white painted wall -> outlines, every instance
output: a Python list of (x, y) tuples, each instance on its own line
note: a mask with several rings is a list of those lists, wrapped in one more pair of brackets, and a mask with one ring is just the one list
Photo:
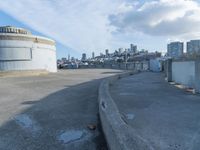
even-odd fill
[(15, 60), (31, 60), (31, 48), (0, 48), (0, 60), (12, 60), (10, 61)]
[(182, 84), (190, 87), (194, 87), (195, 79), (195, 62), (193, 61), (183, 61), (179, 62), (172, 62), (172, 79), (174, 82)]
[(0, 40), (0, 71), (24, 70), (46, 70), (50, 72), (57, 72), (56, 57), (56, 47), (53, 45), (35, 43), (31, 41), (9, 40)]
[(162, 68), (161, 63), (159, 59), (151, 59), (150, 62), (150, 70), (154, 72), (158, 72), (162, 71)]

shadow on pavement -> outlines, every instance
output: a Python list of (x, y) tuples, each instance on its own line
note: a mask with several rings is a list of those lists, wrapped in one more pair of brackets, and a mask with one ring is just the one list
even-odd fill
[[(77, 149), (86, 150), (95, 150), (93, 149), (102, 150), (107, 150), (106, 145), (101, 129), (98, 117), (98, 88), (99, 84), (102, 79), (94, 80), (73, 86), (69, 86), (61, 90), (51, 94), (41, 99), (33, 101), (29, 100), (22, 102), (21, 105), (29, 105), (31, 106), (27, 109), (9, 119), (9, 121), (3, 124), (0, 128), (0, 149), (5, 150), (64, 150), (62, 149), (73, 150)], [(97, 130), (90, 130), (86, 127), (90, 124), (93, 124), (97, 126)]]

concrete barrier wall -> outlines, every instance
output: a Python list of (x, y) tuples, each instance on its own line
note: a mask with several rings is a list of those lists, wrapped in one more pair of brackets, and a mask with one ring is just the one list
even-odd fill
[(195, 86), (196, 92), (200, 93), (200, 60), (196, 60), (195, 63)]
[(189, 87), (194, 87), (195, 79), (195, 61), (182, 61), (178, 62), (174, 61), (173, 63), (172, 61), (172, 81), (176, 81), (174, 82), (179, 83), (185, 85)]
[(110, 95), (109, 90), (109, 85), (115, 82), (120, 78), (125, 77), (131, 75), (132, 75), (136, 72), (129, 72), (127, 73), (115, 76), (103, 81), (100, 86), (99, 89), (99, 110), (100, 118), (104, 134), (106, 138), (108, 146), (110, 150), (153, 150), (153, 149), (148, 143), (148, 142), (138, 136), (132, 128), (126, 124), (126, 123), (123, 119), (114, 101)]
[(150, 61), (150, 65), (149, 69), (154, 72), (161, 72), (162, 70), (162, 65), (159, 59), (151, 59)]
[(180, 84), (185, 85), (185, 86), (190, 88), (194, 88), (196, 93), (200, 93), (200, 60), (175, 60), (169, 59), (165, 61), (165, 63), (164, 68), (167, 81), (169, 82), (173, 81)]
[(109, 64), (104, 64), (88, 65), (79, 65), (79, 68), (83, 69), (92, 68), (102, 68), (115, 69), (130, 70), (142, 70), (140, 71), (144, 70), (148, 70), (149, 68), (149, 63), (147, 62), (138, 62), (136, 63), (125, 63), (127, 64), (123, 63)]

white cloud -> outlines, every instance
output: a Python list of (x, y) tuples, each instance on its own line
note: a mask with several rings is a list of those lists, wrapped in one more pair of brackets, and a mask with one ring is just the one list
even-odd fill
[(107, 16), (115, 11), (119, 4), (121, 4), (120, 0), (111, 1), (109, 0), (72, 0), (19, 0), (15, 1), (11, 0), (0, 0), (0, 9), (5, 12), (26, 24), (32, 28), (55, 39), (64, 45), (81, 51), (85, 50), (86, 52), (97, 49), (103, 49), (110, 46), (110, 42), (112, 38), (111, 32), (113, 28), (109, 26), (109, 21)]
[(140, 48), (145, 48), (155, 50), (162, 50), (166, 49), (166, 43), (172, 39), (178, 39), (182, 40), (200, 38), (200, 7), (198, 1), (186, 0), (152, 0), (154, 1), (146, 0), (19, 0), (15, 1), (11, 0), (0, 0), (0, 9), (20, 21), (24, 23), (33, 29), (53, 38), (64, 45), (77, 50), (80, 52), (84, 52), (91, 53), (91, 51), (102, 51), (107, 48), (115, 49), (119, 47), (126, 47), (131, 43), (138, 44)]
[(200, 9), (199, 3), (197, 1), (187, 0), (156, 0), (147, 2), (140, 6), (134, 6), (131, 10), (119, 13), (115, 13), (115, 14), (110, 16), (111, 24), (116, 27), (119, 32), (141, 32), (153, 36), (164, 36), (174, 38), (172, 37), (189, 38), (194, 38), (200, 37)]

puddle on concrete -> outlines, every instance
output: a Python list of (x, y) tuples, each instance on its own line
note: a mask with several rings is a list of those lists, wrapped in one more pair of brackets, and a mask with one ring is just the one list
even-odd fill
[(36, 135), (41, 129), (39, 125), (37, 124), (35, 120), (31, 119), (28, 115), (24, 114), (22, 114), (15, 116), (14, 119), (17, 124), (23, 129), (27, 131), (33, 133), (31, 134)]
[(135, 93), (131, 93), (130, 91), (130, 93), (126, 92), (125, 94), (125, 92), (123, 93), (118, 94), (121, 96), (132, 96), (137, 95)]
[(125, 115), (128, 120), (133, 120), (135, 116), (133, 113), (129, 113)]
[(67, 130), (69, 131), (65, 131), (61, 133), (58, 137), (58, 140), (65, 144), (66, 144), (78, 141), (86, 140), (91, 137), (91, 133), (87, 132), (89, 131), (83, 130)]

